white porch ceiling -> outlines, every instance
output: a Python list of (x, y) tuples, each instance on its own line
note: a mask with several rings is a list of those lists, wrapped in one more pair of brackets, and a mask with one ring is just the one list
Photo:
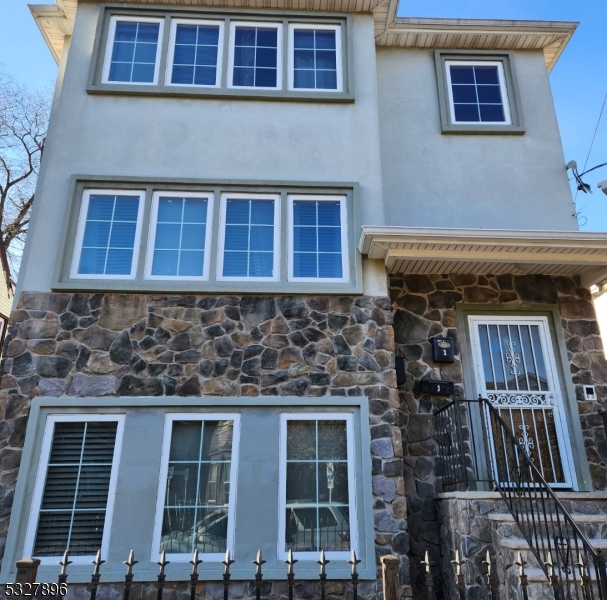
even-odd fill
[(599, 284), (607, 279), (607, 233), (548, 231), (490, 230), (443, 229), (362, 226), (358, 249), (369, 258), (383, 260), (389, 273), (418, 274), (468, 273), (483, 274), (538, 274), (570, 276), (579, 275), (584, 285)]

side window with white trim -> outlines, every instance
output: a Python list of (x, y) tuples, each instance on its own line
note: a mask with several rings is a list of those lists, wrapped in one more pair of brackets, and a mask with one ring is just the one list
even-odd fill
[(122, 417), (76, 417), (49, 417), (43, 445), (43, 461), (40, 467), (26, 544), (27, 554), (40, 558), (61, 556), (66, 550), (75, 561), (79, 557), (93, 557), (98, 550), (107, 551), (107, 538), (111, 521), (119, 448), (123, 422)]
[(279, 556), (285, 556), (289, 549), (303, 558), (313, 558), (322, 549), (335, 558), (344, 556), (352, 550), (356, 550), (357, 539), (356, 518), (354, 500), (355, 495), (352, 438), (352, 420), (350, 415), (336, 415), (284, 414), (281, 421), (281, 453), (280, 486), (281, 494), (279, 542)]
[(156, 523), (152, 554), (153, 558), (164, 551), (174, 560), (189, 561), (195, 548), (200, 554), (221, 556), (228, 549), (233, 552), (234, 522), (239, 431), (239, 415), (195, 415), (174, 414), (166, 416), (165, 445), (162, 461)]
[(163, 25), (163, 20), (157, 19), (126, 17), (113, 17), (110, 22), (110, 28), (103, 72), (103, 81), (107, 83), (142, 84), (157, 84), (158, 80), (159, 62)]

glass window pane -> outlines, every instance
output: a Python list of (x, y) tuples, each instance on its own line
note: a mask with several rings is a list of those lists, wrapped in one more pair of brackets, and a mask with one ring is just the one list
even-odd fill
[(154, 72), (155, 66), (146, 64), (139, 64), (135, 63), (133, 66), (132, 75), (132, 82), (144, 83), (146, 82), (151, 83), (154, 78)]
[(226, 222), (229, 224), (249, 223), (250, 201), (246, 200), (227, 200), (226, 205)]
[(336, 69), (336, 55), (335, 51), (329, 50), (316, 50), (316, 69), (329, 69), (333, 70)]
[(198, 26), (198, 45), (216, 46), (218, 45), (219, 37), (219, 26), (204, 26), (200, 25), (202, 26)]
[(116, 196), (116, 203), (114, 215), (114, 219), (120, 221), (130, 221), (135, 222), (137, 218), (139, 203), (139, 197), (125, 196)]
[(498, 67), (496, 66), (475, 66), (474, 68), (476, 83), (479, 84), (499, 84)]
[(204, 267), (204, 252), (200, 251), (184, 251), (180, 253), (179, 271), (178, 276), (202, 276)]
[(328, 461), (328, 462), (318, 462), (318, 503), (337, 503), (348, 504), (348, 475), (346, 462), (338, 462)]
[(319, 460), (347, 460), (347, 455), (346, 421), (342, 420), (328, 421), (330, 420), (322, 420), (318, 422), (318, 456)]
[(319, 278), (339, 278), (343, 277), (341, 254), (319, 254), (318, 259), (318, 274)]
[(88, 223), (86, 228), (83, 242), (83, 246), (88, 247), (107, 247), (110, 233), (110, 222), (97, 222), (93, 221)]
[(147, 63), (154, 64), (156, 57), (156, 44), (137, 44), (134, 57), (134, 61), (138, 63)]
[(297, 48), (294, 52), (294, 65), (295, 69), (314, 69), (315, 65), (314, 60), (314, 50), (303, 50), (305, 49), (297, 50)]
[(247, 86), (252, 87), (254, 83), (255, 72), (253, 68), (247, 68), (235, 67), (233, 77), (233, 86)]
[(305, 463), (293, 462), (287, 464), (286, 501), (289, 504), (306, 503), (314, 503), (317, 501), (316, 476), (316, 463)]
[(501, 104), (502, 100), (500, 86), (496, 85), (477, 85), (478, 97), (479, 103), (488, 103)]
[(502, 105), (490, 105), (482, 104), (478, 107), (480, 108), (481, 121), (486, 122), (504, 122), (505, 120), (504, 110)]
[(135, 42), (116, 42), (113, 49), (112, 56), (112, 61), (117, 62), (125, 62), (132, 63), (135, 51)]
[(216, 81), (216, 67), (197, 67), (195, 70), (194, 80), (194, 84), (199, 85), (215, 85)]
[(248, 254), (245, 252), (225, 252), (223, 270), (223, 276), (230, 277), (246, 277), (248, 274)]
[(340, 202), (331, 202), (327, 201), (318, 203), (318, 220), (320, 225), (331, 226), (341, 226), (341, 214), (340, 210), (341, 204)]
[(256, 67), (269, 67), (276, 68), (277, 64), (277, 53), (276, 49), (258, 48), (256, 52)]
[(192, 84), (194, 77), (194, 66), (183, 66), (175, 65), (172, 72), (171, 83), (178, 84)]
[(111, 221), (114, 208), (114, 196), (98, 196), (90, 195), (87, 220), (104, 220)]
[(155, 249), (174, 249), (179, 248), (180, 230), (180, 225), (176, 224), (162, 224), (158, 223), (156, 232)]
[(341, 253), (341, 229), (332, 227), (320, 227), (318, 230), (318, 248), (319, 252), (332, 252)]
[(159, 23), (139, 23), (138, 26), (137, 38), (137, 42), (144, 42), (156, 44), (158, 40), (159, 28)]
[(109, 73), (109, 80), (119, 82), (127, 82), (131, 81), (132, 63), (112, 63)]
[(202, 425), (202, 421), (174, 421), (172, 429), (171, 441), (169, 457), (169, 461), (185, 461), (198, 460), (200, 453)]
[(249, 227), (246, 225), (226, 225), (225, 244), (225, 250), (248, 250), (249, 246), (249, 241), (248, 237), (249, 233)]
[(244, 27), (235, 27), (235, 46), (255, 46), (256, 36), (256, 28)]
[(335, 71), (322, 71), (320, 70), (316, 72), (316, 89), (337, 89), (337, 76)]
[(317, 228), (313, 227), (294, 227), (294, 238), (293, 243), (295, 252), (317, 252)]
[(317, 49), (335, 49), (336, 45), (335, 41), (336, 39), (336, 35), (335, 31), (324, 30), (315, 30), (315, 40)]
[(105, 269), (105, 263), (107, 254), (107, 250), (105, 248), (99, 249), (87, 248), (83, 248), (81, 254), (78, 272), (80, 274), (103, 274)]
[(300, 30), (294, 29), (294, 48), (314, 48), (314, 30)]
[(114, 222), (111, 232), (110, 241), (110, 246), (114, 248), (123, 248), (132, 249), (134, 245), (135, 232), (136, 228), (136, 223)]
[(458, 122), (478, 122), (480, 119), (479, 115), (478, 106), (474, 104), (455, 104), (454, 106), (455, 120)]
[(257, 68), (255, 71), (255, 87), (276, 87), (277, 75), (276, 69), (264, 68)]
[(116, 23), (115, 34), (114, 41), (135, 41), (137, 33), (137, 22), (120, 22), (120, 21)]
[(222, 421), (205, 421), (204, 426), (204, 432), (202, 452), (202, 460), (230, 460), (231, 458), (233, 431), (233, 421), (228, 420)]
[(196, 55), (196, 65), (215, 66), (217, 62), (217, 46), (199, 46)]
[(294, 225), (317, 225), (316, 216), (316, 203), (307, 201), (294, 201), (293, 205)]
[(265, 226), (251, 226), (250, 231), (250, 250), (255, 251), (267, 251), (271, 252), (273, 249), (273, 244), (274, 238), (273, 227)]
[(450, 72), (451, 80), (452, 84), (465, 84), (469, 83), (473, 84), (475, 83), (474, 72), (474, 68), (471, 66), (460, 66), (450, 65)]
[(155, 249), (151, 274), (157, 276), (166, 275), (173, 276), (177, 275), (179, 256), (179, 252), (176, 250), (156, 250)]
[(257, 28), (257, 46), (276, 48), (277, 46), (277, 29), (273, 28)]
[(303, 460), (312, 459), (316, 459), (316, 421), (312, 420), (304, 420), (300, 421), (292, 420), (287, 420), (287, 460), (294, 460), (298, 459)]
[(477, 102), (476, 87), (473, 85), (454, 85), (452, 89), (453, 91), (453, 101), (456, 103), (470, 103), (474, 104)]
[(251, 252), (249, 255), (249, 277), (273, 277), (273, 256), (271, 252)]
[(181, 222), (182, 208), (182, 199), (178, 198), (163, 198), (161, 197), (159, 201), (158, 216), (158, 222), (170, 222), (177, 223)]
[(256, 200), (251, 202), (251, 224), (258, 224), (273, 225), (274, 221), (274, 201), (268, 200)]
[(235, 47), (234, 52), (234, 67), (255, 67), (255, 49), (250, 47)]
[(305, 253), (294, 253), (294, 264), (293, 273), (294, 277), (318, 277), (317, 254)]
[(198, 26), (192, 25), (178, 24), (176, 28), (176, 44), (196, 44), (197, 38)]
[(129, 275), (131, 271), (133, 251), (132, 249), (110, 249), (108, 251), (105, 274), (124, 275)]
[(181, 249), (198, 250), (204, 250), (205, 244), (205, 232), (206, 226), (203, 224), (183, 224), (182, 234)]
[(179, 44), (175, 46), (174, 55), (174, 65), (193, 65), (195, 61), (196, 55), (196, 46), (190, 45), (179, 45)]
[(294, 70), (294, 87), (300, 89), (298, 88), (307, 89), (315, 89), (315, 72), (312, 70)]

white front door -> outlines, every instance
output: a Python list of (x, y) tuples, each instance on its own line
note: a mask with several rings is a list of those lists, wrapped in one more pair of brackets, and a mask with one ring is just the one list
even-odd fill
[[(512, 317), (470, 316), (469, 320), (474, 362), (474, 370), (478, 392), (496, 408), (538, 470), (552, 487), (569, 488), (573, 486), (571, 449), (568, 439), (562, 396), (559, 385), (548, 325), (546, 317)], [(490, 447), (495, 465), (495, 454), (500, 452), (493, 442), (493, 433), (490, 429)]]

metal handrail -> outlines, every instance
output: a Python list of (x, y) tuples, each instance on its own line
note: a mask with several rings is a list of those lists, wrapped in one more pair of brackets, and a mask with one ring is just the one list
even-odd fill
[[(455, 400), (435, 413), (438, 434), (439, 462), (448, 486), (467, 489), (481, 481), (490, 481), (493, 489), (499, 491), (527, 543), (553, 588), (557, 599), (592, 600), (596, 598), (607, 600), (607, 573), (604, 554), (594, 548), (541, 473), (494, 406), (486, 399), (480, 397), (476, 400)], [(470, 409), (475, 404), (479, 405), (484, 440), (491, 438), (494, 442), (491, 448), (485, 442), (484, 455), (475, 447), (476, 430)], [(480, 477), (479, 460), (485, 456), (490, 471), (486, 480)], [(468, 436), (465, 435), (461, 416), (465, 406), (468, 426)], [(452, 476), (464, 470), (467, 476)], [(451, 440), (456, 440), (451, 448), (446, 447)], [(441, 423), (441, 419), (450, 423)]]

